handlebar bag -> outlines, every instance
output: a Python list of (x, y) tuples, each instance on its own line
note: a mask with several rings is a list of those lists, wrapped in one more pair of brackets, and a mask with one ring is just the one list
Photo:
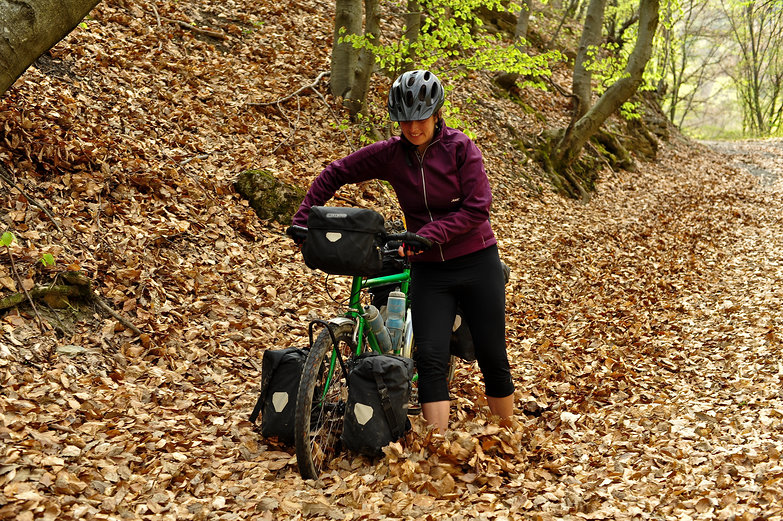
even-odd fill
[(265, 437), (277, 437), (279, 441), (289, 443), (294, 442), (294, 423), (296, 404), (300, 377), (309, 352), (308, 348), (289, 347), (284, 349), (269, 349), (264, 351), (262, 362), (261, 388), (259, 397), (250, 417), (250, 422), (254, 423), (261, 413), (261, 434)]
[(314, 206), (310, 210), (307, 225), (308, 229), (307, 236), (302, 249), (305, 264), (312, 269), (318, 269), (330, 274), (370, 277), (379, 274), (382, 268), (382, 241), (385, 233), (383, 215), (370, 209)]
[(412, 359), (395, 355), (385, 355), (372, 352), (361, 355), (349, 361), (348, 393), (341, 440), (346, 448), (353, 451), (372, 456), (381, 455), (383, 447), (400, 438), (410, 427), (407, 413), (411, 392), (414, 363)]

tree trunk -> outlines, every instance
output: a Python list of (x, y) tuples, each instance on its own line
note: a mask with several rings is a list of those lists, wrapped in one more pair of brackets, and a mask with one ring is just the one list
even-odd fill
[(571, 165), (588, 139), (594, 135), (609, 116), (616, 111), (634, 94), (641, 83), (644, 69), (652, 53), (652, 45), (658, 22), (659, 0), (640, 0), (640, 17), (638, 34), (636, 43), (626, 65), (623, 76), (612, 85), (608, 89), (588, 112), (576, 122), (572, 131), (566, 134), (558, 145), (554, 157), (554, 166), (558, 171)]
[(360, 34), (362, 26), (362, 0), (336, 0), (336, 10), (334, 28), (330, 81), (332, 94), (336, 97), (350, 97), (355, 78), (355, 73), (358, 57), (358, 52), (350, 42), (340, 42), (341, 36)]
[[(369, 82), (375, 65), (375, 56), (369, 49), (362, 49), (359, 53), (353, 85), (350, 91), (349, 99), (345, 99), (345, 103), (352, 115), (356, 115), (364, 109)], [(365, 10), (366, 16), (364, 34), (374, 42), (378, 42), (380, 34), (380, 12), (378, 0), (365, 0)]]
[(419, 0), (408, 0), (407, 5), (407, 12), (404, 19), (405, 28), (404, 37), (408, 43), (408, 55), (403, 58), (401, 69), (398, 73), (400, 74), (407, 71), (412, 70), (418, 58), (413, 50), (413, 43), (417, 41), (421, 30), (422, 18), (422, 10)]
[(572, 119), (574, 123), (587, 113), (592, 103), (592, 91), (591, 86), (592, 74), (586, 65), (590, 58), (590, 53), (595, 51), (596, 47), (600, 44), (606, 0), (591, 0), (586, 16), (574, 66), (572, 91), (577, 100)]
[(15, 0), (0, 2), (0, 95), (6, 91), (16, 80), (37, 58), (71, 32), (100, 0)]
[[(514, 43), (520, 50), (524, 51), (524, 40), (526, 39), (529, 25), (530, 13), (530, 0), (518, 0), (520, 7), (520, 11), (517, 19), (517, 23), (515, 28)], [(498, 85), (504, 89), (509, 90), (514, 87), (520, 74), (512, 73), (505, 73), (499, 75), (495, 80)]]

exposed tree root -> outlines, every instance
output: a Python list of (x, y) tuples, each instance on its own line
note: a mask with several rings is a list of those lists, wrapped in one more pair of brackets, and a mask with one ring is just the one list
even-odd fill
[(36, 286), (26, 292), (13, 293), (0, 300), (0, 311), (12, 308), (20, 305), (27, 301), (42, 301), (52, 308), (62, 308), (69, 305), (69, 298), (78, 298), (91, 303), (114, 318), (137, 335), (141, 335), (142, 331), (126, 318), (119, 314), (104, 301), (102, 297), (94, 292), (91, 288), (91, 281), (80, 272), (66, 271), (59, 276), (63, 283), (46, 286)]

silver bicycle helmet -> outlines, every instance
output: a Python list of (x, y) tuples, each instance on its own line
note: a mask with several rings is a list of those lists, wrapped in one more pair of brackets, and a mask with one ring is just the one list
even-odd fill
[(388, 100), (388, 109), (391, 121), (413, 121), (426, 119), (438, 111), (443, 105), (445, 98), (444, 90), (438, 78), (431, 72), (424, 70), (414, 70), (403, 73), (395, 80), (390, 90)]

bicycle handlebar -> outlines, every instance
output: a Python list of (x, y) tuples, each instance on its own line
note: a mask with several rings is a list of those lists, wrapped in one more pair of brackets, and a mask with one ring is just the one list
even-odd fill
[(387, 235), (385, 240), (388, 247), (395, 249), (404, 246), (405, 248), (415, 252), (425, 251), (433, 246), (433, 242), (412, 232), (407, 231), (400, 233)]
[(286, 230), (286, 234), (294, 240), (296, 244), (302, 244), (306, 238), (307, 234), (307, 228), (299, 225), (291, 225)]
[[(406, 231), (401, 233), (388, 234), (384, 237), (384, 241), (389, 248), (396, 249), (403, 246), (413, 251), (423, 251), (433, 247), (433, 242), (412, 232)], [(286, 234), (294, 240), (298, 244), (302, 244), (306, 238), (307, 234), (307, 228), (299, 225), (291, 225), (286, 230)]]

